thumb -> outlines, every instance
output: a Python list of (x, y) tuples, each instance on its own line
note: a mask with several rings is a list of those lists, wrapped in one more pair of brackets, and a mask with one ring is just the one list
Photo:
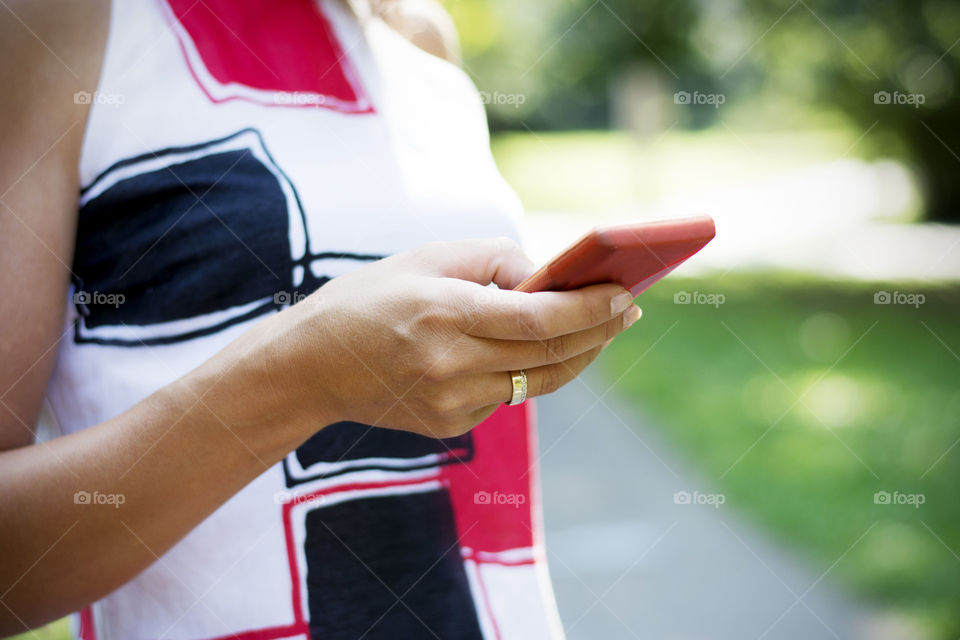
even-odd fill
[(502, 289), (512, 289), (535, 271), (534, 264), (514, 239), (506, 237), (433, 243), (421, 247), (419, 254), (427, 268), (436, 275), (460, 279), (486, 285), (492, 282)]

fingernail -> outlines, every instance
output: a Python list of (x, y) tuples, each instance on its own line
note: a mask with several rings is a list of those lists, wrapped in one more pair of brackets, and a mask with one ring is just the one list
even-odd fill
[(642, 315), (642, 310), (638, 306), (634, 305), (623, 314), (623, 319), (624, 329), (628, 328), (636, 322)]
[(625, 311), (632, 302), (632, 297), (630, 293), (624, 292), (612, 298), (610, 303), (611, 309), (611, 316), (614, 316)]

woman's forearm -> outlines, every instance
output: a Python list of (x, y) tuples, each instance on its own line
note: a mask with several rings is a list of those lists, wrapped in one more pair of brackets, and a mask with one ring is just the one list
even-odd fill
[[(119, 416), (69, 436), (0, 453), (0, 604), (0, 635), (30, 628), (82, 607), (122, 585), (146, 568), (220, 505), (310, 435), (309, 428), (283, 412), (283, 400), (270, 377), (271, 365), (251, 351), (245, 358), (243, 340), (188, 375), (147, 398)], [(317, 415), (314, 428), (327, 423)]]

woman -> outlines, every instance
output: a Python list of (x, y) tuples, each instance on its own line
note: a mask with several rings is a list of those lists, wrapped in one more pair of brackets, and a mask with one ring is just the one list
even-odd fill
[(477, 90), (457, 67), (433, 54), (450, 54), (454, 42), (396, 5), (385, 5), (394, 29), (369, 9), (332, 0), (145, 0), (61, 2), (12, 2), (3, 19), (2, 192), (0, 499), (0, 634), (21, 631), (78, 610), (82, 638), (537, 638), (560, 634), (539, 538), (531, 406), (522, 399), (554, 391), (580, 373), (606, 343), (640, 316), (628, 293), (614, 284), (567, 292), (526, 294), (509, 291), (533, 270), (516, 243), (519, 203), (495, 170)]

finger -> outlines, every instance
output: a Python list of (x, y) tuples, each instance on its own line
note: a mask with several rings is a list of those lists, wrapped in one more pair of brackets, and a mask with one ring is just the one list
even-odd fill
[(515, 241), (505, 237), (447, 242), (430, 243), (419, 248), (417, 252), (418, 256), (434, 275), (449, 277), (486, 285), (492, 282), (502, 289), (512, 289), (535, 271), (534, 264)]
[[(526, 370), (528, 390), (527, 397), (529, 398), (553, 392), (571, 381), (593, 361), (602, 350), (599, 346), (562, 362)], [(458, 383), (464, 395), (462, 406), (474, 409), (507, 402), (512, 398), (512, 382), (510, 372), (501, 371), (490, 373), (478, 374), (461, 378)]]
[(459, 327), (462, 331), (476, 337), (510, 340), (544, 340), (594, 327), (603, 323), (620, 314), (629, 307), (632, 301), (632, 295), (619, 285), (610, 283), (595, 285), (569, 291), (528, 293), (503, 290), (485, 290), (482, 295), (478, 293), (464, 303), (467, 307), (463, 315), (466, 326)]
[(576, 332), (542, 340), (507, 340), (481, 339), (476, 346), (477, 353), (470, 358), (470, 370), (492, 372), (534, 368), (562, 362), (598, 346), (602, 346), (628, 328), (640, 318), (642, 312), (638, 306), (631, 305), (626, 311), (599, 325)]

